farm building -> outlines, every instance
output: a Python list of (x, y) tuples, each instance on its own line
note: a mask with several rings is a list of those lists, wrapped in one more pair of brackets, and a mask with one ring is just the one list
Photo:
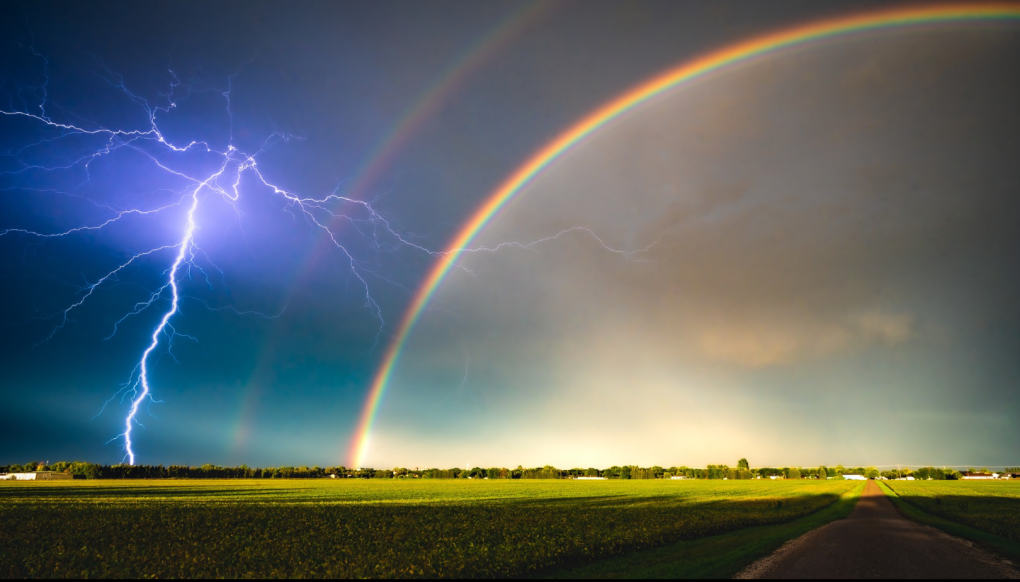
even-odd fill
[(672, 480), (683, 480), (687, 479), (687, 477), (683, 475), (674, 475), (669, 478)]
[(72, 475), (64, 473), (51, 471), (42, 471), (38, 472), (16, 473), (11, 473), (0, 475), (0, 480), (68, 480), (73, 479)]
[(574, 478), (577, 480), (606, 480), (606, 478), (604, 477), (590, 476), (578, 476)]
[(864, 476), (860, 475), (843, 475), (843, 479), (846, 480), (850, 480), (861, 481), (866, 480), (868, 479)]
[(998, 478), (998, 474), (993, 473), (973, 472), (967, 471), (962, 474), (962, 479), (967, 480), (990, 480)]

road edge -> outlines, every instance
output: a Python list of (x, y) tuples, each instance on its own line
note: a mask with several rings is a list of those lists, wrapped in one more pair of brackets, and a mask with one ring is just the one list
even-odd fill
[(828, 521), (794, 538), (786, 540), (783, 544), (769, 554), (752, 562), (735, 574), (731, 579), (758, 579), (774, 568), (775, 564), (782, 560), (782, 558), (805, 542), (808, 537), (838, 521), (845, 519), (853, 512), (867, 484), (866, 482), (843, 495), (836, 503), (846, 504), (845, 513), (840, 517)]
[(1020, 543), (996, 535), (973, 527), (928, 513), (901, 497), (888, 485), (880, 481), (880, 488), (896, 509), (903, 517), (920, 524), (931, 527), (945, 534), (962, 540), (966, 543), (972, 544), (992, 554), (1019, 574), (1020, 570), (1016, 567), (1020, 562)]
[(847, 516), (852, 512), (863, 490), (862, 486), (853, 488), (828, 505), (812, 513), (788, 522), (769, 525), (748, 527), (698, 539), (676, 542), (655, 548), (608, 557), (585, 565), (548, 570), (530, 577), (545, 579), (663, 578), (676, 579), (728, 579), (752, 563), (771, 554), (785, 543)]

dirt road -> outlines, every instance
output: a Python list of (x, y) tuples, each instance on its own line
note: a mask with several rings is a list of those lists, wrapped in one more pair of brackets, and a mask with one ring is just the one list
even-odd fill
[(932, 528), (907, 520), (900, 515), (875, 482), (869, 481), (855, 510), (848, 518), (831, 523), (786, 544), (771, 556), (757, 562), (739, 574), (737, 578), (996, 578), (1019, 579), (1020, 574), (995, 557), (969, 543)]

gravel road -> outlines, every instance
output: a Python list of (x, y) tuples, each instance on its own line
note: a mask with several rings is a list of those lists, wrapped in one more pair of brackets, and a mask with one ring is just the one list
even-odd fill
[(903, 518), (874, 481), (869, 481), (854, 511), (847, 519), (836, 521), (789, 542), (770, 556), (753, 564), (735, 577), (739, 579), (767, 578), (981, 578), (1020, 579), (1020, 574), (1006, 562), (971, 544), (935, 529)]

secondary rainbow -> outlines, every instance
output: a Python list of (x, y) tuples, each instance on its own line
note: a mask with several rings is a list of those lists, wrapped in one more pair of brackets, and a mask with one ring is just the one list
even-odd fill
[(750, 39), (691, 60), (630, 90), (596, 110), (543, 147), (506, 179), (473, 215), (454, 238), (441, 258), (430, 271), (405, 313), (395, 335), (389, 344), (370, 388), (349, 452), (350, 466), (361, 467), (368, 452), (370, 432), (388, 383), (399, 359), (404, 343), (433, 294), (462, 252), (480, 231), (514, 196), (546, 167), (591, 133), (630, 109), (672, 88), (721, 68), (785, 48), (813, 41), (878, 29), (927, 24), (978, 21), (1020, 21), (1020, 3), (970, 3), (901, 8), (840, 17), (808, 23)]
[(428, 88), (405, 109), (389, 132), (382, 137), (370, 152), (363, 167), (358, 171), (346, 193), (348, 197), (360, 198), (378, 180), (397, 154), (408, 142), (424, 122), (434, 116), (471, 74), (475, 72), (549, 10), (547, 3), (534, 0), (513, 11), (484, 33), (439, 75)]

